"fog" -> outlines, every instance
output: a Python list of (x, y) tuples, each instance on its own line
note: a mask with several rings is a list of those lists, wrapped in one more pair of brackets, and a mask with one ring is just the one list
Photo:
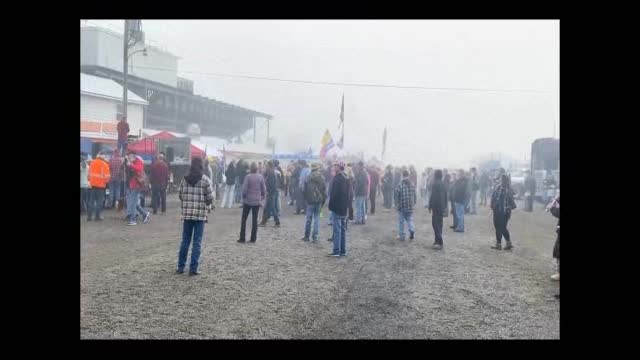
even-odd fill
[[(317, 153), (324, 130), (329, 129), (337, 143), (341, 97), (345, 98), (345, 151), (381, 158), (383, 128), (388, 128), (385, 162), (452, 167), (469, 166), (476, 157), (497, 151), (516, 159), (528, 158), (532, 140), (541, 137), (559, 136), (559, 21), (394, 21), (346, 20), (266, 21), (186, 21), (143, 20), (142, 27), (150, 44), (162, 47), (179, 56), (179, 75), (195, 81), (195, 93), (274, 115), (270, 131), (277, 140), (276, 152), (300, 151), (312, 147)], [(547, 90), (547, 92), (449, 90), (391, 88), (311, 84), (225, 77), (209, 73), (241, 75), (308, 81), (431, 87), (438, 88)], [(90, 20), (95, 24), (122, 31), (123, 20)], [(266, 126), (259, 123), (258, 139), (266, 138)]]

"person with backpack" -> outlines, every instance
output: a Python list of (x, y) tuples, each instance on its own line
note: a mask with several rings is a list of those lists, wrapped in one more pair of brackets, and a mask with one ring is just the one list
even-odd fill
[(190, 246), (192, 243), (191, 255), (191, 259), (189, 267), (189, 275), (199, 275), (198, 267), (200, 259), (201, 247), (201, 243), (204, 231), (204, 224), (208, 221), (207, 213), (207, 209), (213, 202), (213, 192), (210, 180), (204, 173), (202, 157), (194, 157), (191, 162), (189, 172), (182, 180), (179, 186), (178, 195), (181, 202), (181, 218), (183, 221), (183, 226), (182, 239), (179, 251), (177, 268), (176, 273), (180, 274), (184, 273), (187, 255)]
[[(323, 207), (326, 200), (326, 193), (325, 180), (320, 170), (320, 164), (313, 163), (311, 167), (311, 172), (304, 186), (304, 194), (307, 205), (306, 212), (306, 217), (305, 232), (304, 237), (300, 240), (307, 241), (316, 242), (318, 237), (320, 217), (320, 209)], [(314, 225), (311, 240), (309, 238), (311, 231), (311, 226), (312, 220)]]

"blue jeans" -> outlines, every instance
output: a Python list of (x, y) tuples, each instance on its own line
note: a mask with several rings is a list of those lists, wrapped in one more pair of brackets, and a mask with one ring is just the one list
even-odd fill
[(465, 204), (456, 202), (455, 205), (455, 212), (454, 216), (456, 217), (456, 222), (457, 228), (456, 226), (455, 230), (460, 231), (464, 231), (464, 224)]
[(366, 196), (356, 196), (355, 199), (356, 204), (355, 213), (355, 221), (359, 222), (363, 222), (364, 221), (364, 217), (366, 210), (365, 211)]
[(124, 154), (125, 152), (128, 139), (123, 139), (125, 140), (118, 140), (117, 143), (117, 147), (120, 153), (120, 154)]
[(276, 209), (276, 201), (279, 195), (277, 191), (267, 194), (266, 204), (263, 210), (263, 214), (262, 223), (266, 223), (273, 215), (276, 225), (280, 223), (279, 215)]
[(410, 212), (404, 212), (398, 211), (398, 220), (399, 218), (398, 231), (399, 237), (403, 239), (405, 238), (404, 227), (405, 220), (407, 222), (408, 228), (410, 232), (415, 232), (415, 229), (412, 218), (412, 213)]
[(88, 213), (88, 217), (90, 220), (95, 213), (95, 219), (100, 217), (104, 201), (105, 189), (103, 188), (89, 188), (89, 200)]
[(320, 204), (308, 204), (306, 210), (305, 238), (309, 238), (311, 230), (311, 224), (313, 220), (313, 231), (312, 236), (313, 240), (316, 240), (318, 235), (320, 218), (319, 219), (320, 208)]
[(110, 190), (109, 199), (109, 204), (110, 208), (115, 206), (115, 201), (120, 199), (121, 194), (120, 193), (123, 181), (116, 180), (112, 180), (109, 184), (109, 192)]
[(198, 268), (201, 250), (201, 244), (204, 228), (204, 221), (200, 220), (183, 220), (183, 226), (182, 241), (180, 246), (178, 260), (178, 265), (177, 267), (179, 271), (183, 271), (185, 267), (188, 250), (193, 239), (193, 244), (191, 253), (190, 272), (196, 272)]
[(333, 227), (333, 255), (346, 255), (346, 217), (334, 214)]
[(138, 211), (143, 217), (147, 212), (139, 204), (140, 195), (140, 191), (136, 189), (129, 189), (127, 196), (127, 216), (129, 220), (133, 222), (136, 221)]

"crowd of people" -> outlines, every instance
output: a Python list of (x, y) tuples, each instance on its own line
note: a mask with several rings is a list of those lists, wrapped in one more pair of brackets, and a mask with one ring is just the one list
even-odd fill
[[(281, 194), (289, 206), (295, 207), (295, 213), (306, 216), (302, 240), (312, 243), (318, 241), (323, 208), (328, 204), (329, 218), (332, 234), (327, 240), (334, 242), (330, 257), (347, 257), (347, 233), (350, 225), (367, 225), (368, 215), (376, 214), (376, 201), (379, 194), (383, 197), (382, 212), (389, 213), (394, 207), (398, 217), (397, 240), (406, 241), (405, 222), (410, 241), (416, 237), (413, 213), (418, 201), (418, 192), (422, 200), (422, 206), (430, 212), (434, 236), (433, 249), (440, 250), (444, 247), (443, 229), (445, 216), (452, 215), (452, 232), (465, 233), (465, 216), (477, 215), (477, 206), (488, 206), (493, 214), (496, 242), (491, 248), (497, 250), (510, 250), (514, 248), (508, 226), (512, 211), (516, 208), (515, 195), (508, 175), (503, 168), (491, 173), (484, 171), (479, 175), (476, 168), (456, 170), (426, 168), (419, 176), (414, 166), (387, 166), (383, 171), (380, 166), (366, 165), (361, 161), (353, 164), (340, 161), (310, 164), (304, 160), (292, 162), (283, 169), (278, 160), (251, 162), (244, 160), (230, 161), (224, 169), (219, 162), (212, 167), (207, 159), (193, 157), (189, 172), (180, 182), (178, 188), (183, 224), (183, 236), (179, 251), (177, 273), (183, 273), (188, 249), (192, 246), (190, 274), (197, 275), (203, 229), (221, 187), (224, 192), (220, 204), (221, 208), (231, 208), (237, 203), (242, 209), (238, 243), (246, 243), (246, 223), (251, 212), (252, 220), (249, 243), (256, 243), (258, 236), (258, 227), (266, 227), (272, 217), (276, 228), (281, 226)], [(86, 157), (81, 155), (81, 211), (87, 210), (87, 221), (102, 220), (101, 212), (103, 202), (112, 209), (126, 193), (127, 225), (137, 225), (139, 218), (144, 224), (150, 220), (150, 212), (144, 209), (144, 193), (150, 190), (152, 197), (151, 206), (154, 215), (160, 209), (163, 215), (166, 211), (166, 192), (172, 175), (163, 153), (153, 160), (147, 177), (141, 157), (130, 151), (123, 159), (117, 149), (107, 163), (104, 153), (99, 153), (96, 159), (87, 164)], [(531, 211), (531, 193), (535, 194), (535, 184), (528, 173), (525, 182), (525, 210)], [(558, 272), (551, 278), (559, 281), (559, 223), (558, 219), (556, 244), (552, 253), (558, 262)], [(559, 202), (558, 198), (546, 208), (559, 219)], [(105, 200), (105, 191), (110, 188), (109, 198)], [(258, 223), (260, 207), (263, 215)]]

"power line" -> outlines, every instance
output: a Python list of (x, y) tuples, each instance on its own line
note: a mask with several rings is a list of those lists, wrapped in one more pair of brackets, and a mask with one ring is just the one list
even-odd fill
[[(309, 84), (318, 85), (335, 85), (344, 86), (367, 87), (387, 88), (408, 89), (433, 90), (450, 91), (464, 91), (487, 92), (527, 93), (558, 93), (558, 90), (517, 89), (501, 89), (479, 88), (444, 87), (410, 86), (399, 85), (377, 84), (350, 83), (342, 82), (317, 81), (307, 80), (298, 80), (275, 78), (259, 76), (238, 75), (232, 74), (204, 72), (189, 70), (181, 70), (178, 72), (210, 76), (237, 78), (284, 82)], [(167, 71), (178, 71), (173, 69), (142, 66), (135, 66), (133, 67), (148, 69)]]

